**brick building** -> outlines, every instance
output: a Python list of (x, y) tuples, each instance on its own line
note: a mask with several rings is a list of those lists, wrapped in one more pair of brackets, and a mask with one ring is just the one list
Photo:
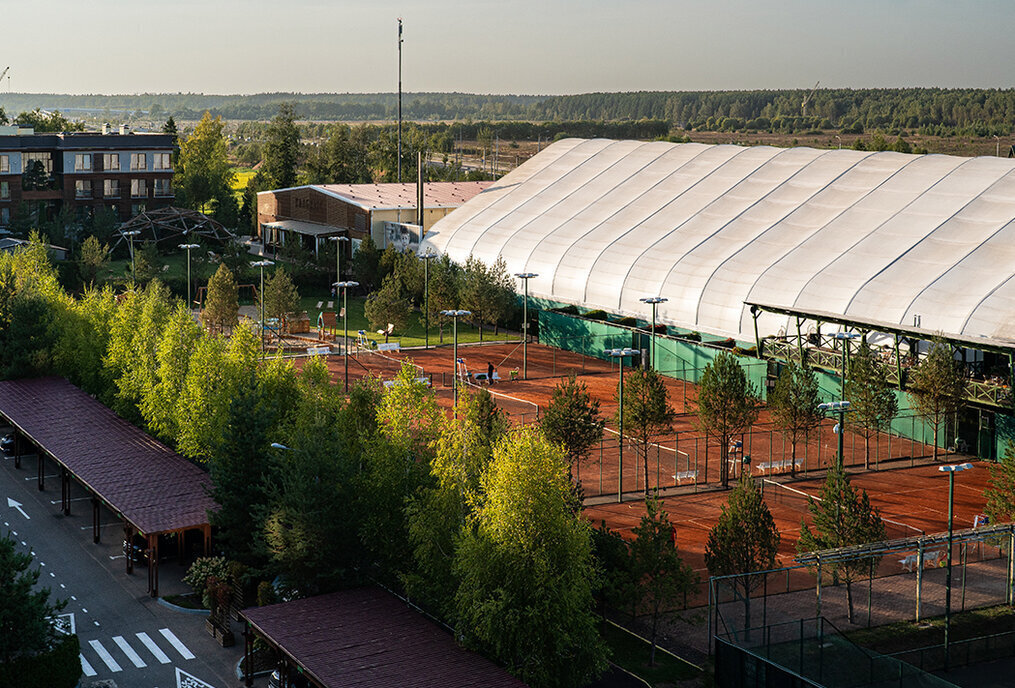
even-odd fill
[(103, 207), (112, 208), (121, 222), (146, 210), (173, 205), (172, 135), (165, 134), (131, 133), (34, 133), (32, 129), (14, 126), (0, 126), (0, 227), (7, 226), (23, 207), (43, 221), (51, 219), (64, 209), (70, 209), (79, 219), (86, 219)]

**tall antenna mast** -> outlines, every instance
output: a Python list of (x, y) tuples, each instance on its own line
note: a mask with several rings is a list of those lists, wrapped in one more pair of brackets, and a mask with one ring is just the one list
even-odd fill
[(402, 167), (402, 41), (402, 20), (399, 16), (398, 21), (398, 127), (397, 172), (397, 180), (400, 184), (402, 180), (401, 165)]

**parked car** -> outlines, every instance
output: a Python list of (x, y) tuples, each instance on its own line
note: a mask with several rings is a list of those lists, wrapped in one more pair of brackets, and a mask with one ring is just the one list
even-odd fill
[(0, 438), (0, 451), (7, 455), (12, 455), (15, 451), (16, 439), (14, 433), (9, 433)]
[(277, 668), (269, 677), (268, 688), (311, 688), (308, 680), (300, 676), (292, 677), (287, 681), (283, 682), (280, 672)]
[(125, 538), (122, 542), (122, 550), (124, 557), (129, 556), (134, 564), (147, 566), (148, 562), (148, 549), (147, 542), (144, 537), (138, 535), (134, 537), (134, 541), (129, 545)]

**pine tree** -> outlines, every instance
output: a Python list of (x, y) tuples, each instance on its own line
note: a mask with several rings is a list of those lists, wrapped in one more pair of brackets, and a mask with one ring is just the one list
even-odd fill
[(1015, 440), (1009, 439), (1004, 452), (999, 462), (988, 466), (990, 475), (987, 487), (985, 491), (986, 503), (985, 512), (990, 518), (992, 522), (1001, 523), (1015, 521)]
[(31, 555), (17, 551), (17, 542), (8, 535), (0, 539), (0, 660), (0, 664), (8, 664), (13, 660), (48, 650), (60, 635), (52, 621), (53, 617), (66, 606), (66, 600), (50, 603), (49, 598), (51, 592), (49, 588), (36, 589), (41, 569), (29, 570), (33, 559)]
[(284, 268), (279, 268), (265, 283), (264, 304), (265, 318), (277, 318), (281, 323), (288, 315), (298, 312), (300, 304), (300, 295), (295, 285)]
[(792, 451), (791, 475), (795, 474), (797, 442), (802, 438), (806, 438), (822, 421), (824, 415), (817, 409), (820, 402), (818, 383), (813, 371), (807, 366), (791, 361), (781, 371), (772, 394), (767, 399), (774, 423), (791, 442)]
[[(642, 459), (644, 471), (644, 490), (646, 497), (649, 493), (649, 446), (652, 436), (671, 429), (675, 414), (669, 404), (668, 394), (663, 379), (654, 369), (635, 368), (625, 376), (624, 398), (623, 396), (624, 431), (637, 441), (638, 451)], [(619, 441), (625, 441), (622, 436)]]
[(729, 448), (733, 437), (749, 430), (759, 415), (760, 398), (754, 386), (749, 382), (743, 369), (732, 354), (722, 352), (703, 371), (698, 388), (698, 406), (695, 424), (700, 431), (717, 438), (721, 452), (720, 474), (723, 487), (729, 487)]
[(936, 339), (931, 344), (927, 355), (911, 373), (909, 380), (909, 396), (917, 412), (927, 418), (934, 427), (933, 455), (934, 461), (938, 458), (939, 432), (941, 425), (949, 415), (956, 413), (961, 406), (965, 394), (966, 384), (962, 366), (954, 357), (952, 347), (940, 339)]
[(864, 338), (859, 349), (851, 358), (844, 390), (846, 399), (850, 402), (850, 411), (845, 415), (847, 427), (864, 438), (865, 446), (865, 470), (870, 468), (870, 440), (889, 427), (892, 420), (898, 412), (898, 404), (894, 391), (888, 386), (882, 365), (877, 360), (874, 352)]
[[(835, 464), (828, 471), (819, 499), (809, 499), (808, 510), (811, 517), (813, 530), (801, 519), (801, 534), (796, 549), (801, 553), (852, 546), (885, 540), (886, 528), (878, 510), (871, 505), (866, 491), (853, 488), (843, 466)], [(823, 564), (823, 570), (831, 570), (834, 585), (845, 581), (849, 622), (853, 624), (854, 616), (851, 584), (854, 580), (870, 573), (881, 557), (868, 557)]]
[(602, 439), (605, 425), (605, 421), (600, 413), (600, 402), (589, 393), (586, 383), (577, 381), (573, 371), (567, 379), (560, 382), (555, 388), (540, 421), (544, 435), (552, 442), (562, 445), (568, 458), (569, 464), (577, 469), (577, 477), (580, 482), (580, 466), (588, 457), (592, 447)]
[(204, 309), (202, 313), (202, 320), (206, 327), (212, 328), (220, 331), (227, 327), (232, 328), (238, 324), (238, 287), (234, 275), (225, 264), (221, 264), (215, 274), (209, 279)]
[(282, 103), (279, 108), (278, 113), (271, 121), (268, 127), (263, 152), (263, 167), (272, 189), (290, 188), (296, 185), (297, 175), (297, 167), (300, 145), (300, 135), (295, 123), (295, 113), (292, 103)]

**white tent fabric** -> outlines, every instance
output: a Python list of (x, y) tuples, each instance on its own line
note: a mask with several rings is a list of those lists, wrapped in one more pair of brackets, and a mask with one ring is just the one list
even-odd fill
[[(420, 251), (434, 250), (462, 263), (471, 255), (490, 263), (503, 255), (510, 273), (538, 272), (529, 282), (529, 295), (647, 319), (652, 311), (639, 298), (661, 295), (669, 300), (658, 307), (658, 322), (752, 341), (754, 323), (744, 301), (909, 325), (950, 334), (1015, 341), (1015, 160), (840, 150), (568, 139), (554, 144), (441, 220), (429, 231)], [(762, 336), (787, 327), (787, 317), (764, 313), (758, 320)]]

